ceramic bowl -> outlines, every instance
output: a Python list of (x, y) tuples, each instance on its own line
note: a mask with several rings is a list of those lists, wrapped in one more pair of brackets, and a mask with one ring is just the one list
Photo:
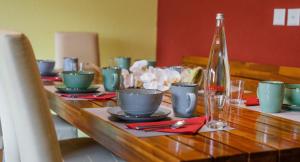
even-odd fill
[(180, 66), (173, 66), (169, 67), (170, 70), (174, 70), (180, 73), (182, 73), (182, 72), (184, 69), (184, 67)]
[(119, 90), (118, 93), (119, 104), (121, 108), (125, 113), (126, 115), (144, 117), (149, 116), (155, 112), (159, 107), (161, 103), (163, 95), (163, 92), (158, 90), (142, 89), (126, 89), (122, 90)]
[(285, 84), (285, 93), (284, 102), (287, 104), (291, 105), (295, 105), (300, 106), (300, 84)]
[(66, 71), (62, 73), (62, 75), (63, 81), (66, 87), (71, 88), (87, 89), (91, 84), (94, 78), (94, 72), (80, 71), (79, 72), (75, 71)]
[(151, 67), (156, 67), (156, 61), (152, 60), (147, 60), (148, 64), (148, 67), (153, 66)]
[(37, 64), (39, 69), (40, 74), (43, 75), (51, 74), (53, 72), (55, 64), (55, 61), (51, 60), (37, 60)]

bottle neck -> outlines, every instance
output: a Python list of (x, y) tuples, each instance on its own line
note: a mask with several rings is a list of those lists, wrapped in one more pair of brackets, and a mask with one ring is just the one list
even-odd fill
[(224, 19), (216, 19), (216, 24), (215, 39), (214, 37), (215, 41), (215, 45), (219, 47), (220, 47), (223, 35), (222, 33), (224, 26)]
[(224, 20), (222, 19), (216, 19), (216, 27), (222, 27), (224, 23)]

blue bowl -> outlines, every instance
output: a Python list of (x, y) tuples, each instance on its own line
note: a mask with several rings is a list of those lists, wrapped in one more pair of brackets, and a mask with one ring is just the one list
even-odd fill
[(55, 61), (51, 60), (37, 60), (37, 64), (39, 69), (40, 74), (43, 75), (52, 74), (54, 69), (55, 63)]

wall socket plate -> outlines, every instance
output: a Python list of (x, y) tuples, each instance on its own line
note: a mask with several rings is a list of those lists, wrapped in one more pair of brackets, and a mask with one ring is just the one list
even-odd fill
[(284, 8), (276, 8), (274, 9), (273, 24), (275, 26), (283, 26), (285, 25), (285, 21), (286, 9)]
[(288, 9), (288, 13), (287, 26), (300, 26), (300, 8), (295, 9), (297, 8), (293, 9)]

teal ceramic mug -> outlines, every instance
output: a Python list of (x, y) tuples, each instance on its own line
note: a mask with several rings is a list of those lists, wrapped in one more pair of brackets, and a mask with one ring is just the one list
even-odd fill
[(106, 91), (115, 91), (120, 89), (121, 75), (121, 69), (118, 67), (106, 67), (102, 68), (102, 70), (103, 82), (105, 90)]
[(293, 105), (300, 106), (300, 84), (285, 84), (285, 92), (284, 103), (285, 103), (289, 105)]
[(260, 105), (262, 112), (271, 113), (277, 113), (281, 111), (282, 103), (283, 103), (284, 91), (284, 83), (279, 81), (261, 81), (258, 86), (257, 93), (260, 103)]
[(116, 57), (115, 60), (117, 66), (122, 69), (129, 69), (131, 62), (131, 58), (129, 57)]

